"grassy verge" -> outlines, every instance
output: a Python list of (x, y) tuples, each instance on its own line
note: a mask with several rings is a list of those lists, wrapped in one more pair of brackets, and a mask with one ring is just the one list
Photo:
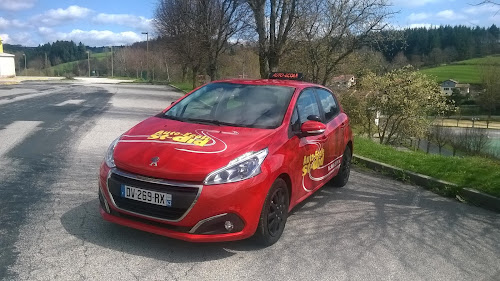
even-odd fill
[(193, 90), (192, 83), (188, 82), (172, 82), (170, 84), (180, 89), (185, 92), (189, 92), (189, 91)]
[(399, 151), (389, 146), (381, 145), (368, 139), (356, 136), (354, 149), (356, 154), (384, 163), (404, 169), (454, 183), (462, 187), (470, 187), (500, 198), (500, 162), (493, 160), (480, 157), (449, 157), (427, 154), (423, 152), (403, 151)]

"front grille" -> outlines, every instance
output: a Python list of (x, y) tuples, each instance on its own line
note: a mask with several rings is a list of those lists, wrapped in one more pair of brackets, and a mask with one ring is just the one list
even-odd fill
[[(121, 175), (113, 172), (108, 179), (108, 188), (114, 202), (118, 208), (135, 213), (156, 218), (175, 221), (180, 219), (190, 209), (197, 197), (199, 192), (199, 187), (183, 186), (179, 186), (162, 183), (157, 183), (149, 182)], [(158, 192), (167, 193), (172, 195), (172, 206), (170, 207), (162, 206), (138, 201), (122, 197), (121, 196), (121, 185), (126, 185), (130, 186)]]

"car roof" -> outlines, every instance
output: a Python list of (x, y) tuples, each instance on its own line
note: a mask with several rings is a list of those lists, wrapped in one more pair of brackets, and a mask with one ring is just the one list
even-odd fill
[(235, 84), (258, 85), (263, 85), (284, 86), (299, 88), (314, 87), (319, 87), (324, 88), (324, 86), (317, 84), (297, 80), (277, 79), (228, 79), (224, 80), (213, 81), (212, 83), (231, 83)]

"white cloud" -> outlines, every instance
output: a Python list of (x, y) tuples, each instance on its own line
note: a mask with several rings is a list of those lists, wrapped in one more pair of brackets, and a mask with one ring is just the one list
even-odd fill
[(455, 14), (453, 10), (444, 10), (439, 12), (435, 15), (437, 16), (444, 19), (453, 19), (453, 18)]
[(449, 21), (458, 20), (463, 20), (467, 18), (464, 15), (456, 13), (452, 10), (444, 10), (439, 12), (435, 15), (440, 19), (445, 20), (451, 20)]
[(58, 40), (64, 40), (77, 42), (81, 42), (86, 45), (93, 46), (125, 45), (128, 45), (142, 40), (142, 37), (138, 34), (134, 32), (130, 31), (116, 33), (108, 30), (99, 31), (95, 30), (86, 31), (78, 29), (75, 29), (68, 33), (58, 32), (53, 32), (53, 30), (49, 28), (41, 27), (38, 31), (45, 41), (52, 42)]
[(73, 21), (86, 18), (93, 10), (86, 8), (74, 5), (72, 5), (65, 9), (57, 8), (59, 9), (53, 9), (49, 10), (42, 14), (37, 15), (32, 18), (32, 21), (36, 22), (39, 25), (53, 26), (65, 22)]
[(1, 0), (0, 3), (0, 10), (4, 10), (15, 11), (32, 8), (37, 0)]
[(38, 30), (41, 35), (45, 35), (46, 36), (51, 34), (54, 33), (54, 30), (50, 28), (46, 27), (39, 27)]
[(2, 17), (0, 17), (0, 30), (7, 29), (9, 26), (9, 21), (5, 19)]
[(493, 4), (484, 4), (480, 5), (474, 5), (463, 9), (463, 12), (467, 14), (474, 15), (496, 13), (499, 9), (499, 7)]
[(99, 24), (113, 24), (131, 27), (141, 30), (148, 31), (152, 30), (152, 19), (148, 19), (144, 17), (127, 14), (110, 14), (100, 13), (92, 19), (93, 22)]
[(393, 5), (399, 6), (410, 7), (416, 7), (427, 6), (425, 5), (436, 3), (442, 1), (440, 0), (397, 0), (393, 0)]
[(15, 28), (24, 28), (28, 26), (28, 24), (19, 20), (15, 19), (13, 20), (9, 20), (2, 17), (0, 17), (0, 30), (5, 30)]
[(430, 17), (431, 15), (427, 13), (412, 13), (408, 16), (408, 20), (411, 22), (418, 22), (426, 19)]
[(4, 34), (0, 34), (0, 36), (3, 40), (3, 43), (6, 43), (16, 45), (30, 46), (34, 46), (38, 45), (38, 42), (35, 42), (33, 38), (33, 34), (29, 32), (13, 32), (15, 33)]
[(0, 38), (1, 38), (3, 43), (10, 43), (10, 36), (8, 34), (2, 33), (4, 34), (0, 34)]

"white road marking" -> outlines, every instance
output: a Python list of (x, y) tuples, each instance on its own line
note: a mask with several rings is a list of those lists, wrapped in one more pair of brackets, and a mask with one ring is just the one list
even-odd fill
[(44, 122), (38, 121), (15, 121), (9, 125), (4, 129), (0, 129), (0, 157), (4, 156), (7, 153), (14, 147), (21, 142), (30, 135), (39, 130), (38, 126)]
[(84, 102), (86, 100), (77, 99), (73, 99), (71, 100), (67, 100), (58, 104), (54, 105), (56, 106), (73, 105), (78, 105)]
[(8, 99), (0, 100), (0, 105), (8, 104), (11, 103), (23, 100), (34, 98), (47, 95), (53, 94), (55, 93), (51, 91), (47, 91), (45, 92), (35, 93), (21, 96), (17, 96), (11, 99)]

